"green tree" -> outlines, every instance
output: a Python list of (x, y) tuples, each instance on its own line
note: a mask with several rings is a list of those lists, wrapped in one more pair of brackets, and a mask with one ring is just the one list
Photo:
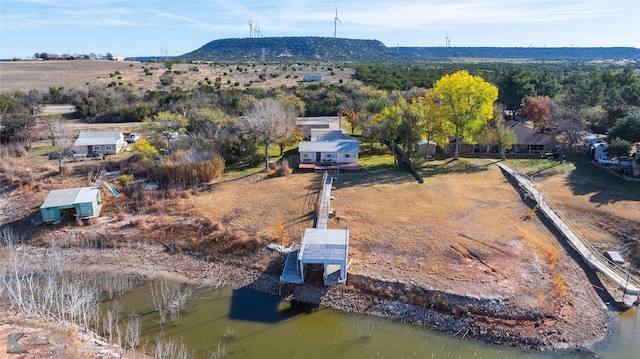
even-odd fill
[(501, 70), (497, 75), (497, 86), (500, 90), (498, 100), (504, 107), (515, 115), (515, 112), (520, 109), (523, 100), (527, 97), (536, 95), (535, 83), (536, 79), (534, 73), (520, 66), (508, 66)]
[(143, 138), (139, 141), (130, 145), (130, 148), (132, 152), (139, 154), (144, 158), (148, 160), (153, 159), (157, 157), (159, 153), (157, 149), (148, 142), (148, 140)]
[(400, 129), (403, 119), (403, 109), (401, 105), (392, 105), (394, 106), (384, 108), (383, 110), (372, 117), (372, 124), (376, 129), (382, 139), (390, 145), (394, 153), (394, 164), (396, 160), (395, 153), (395, 146), (393, 146), (400, 136)]
[(502, 160), (506, 160), (506, 151), (510, 150), (517, 141), (517, 137), (514, 131), (505, 126), (504, 110), (502, 106), (495, 104), (493, 110), (493, 115), (489, 123), (488, 131), (490, 135), (490, 145), (495, 145), (499, 146)]
[(624, 157), (628, 156), (632, 149), (631, 142), (623, 139), (618, 138), (614, 138), (609, 144), (605, 151), (611, 158), (615, 158)]
[(553, 98), (560, 92), (561, 88), (557, 75), (553, 72), (546, 68), (541, 71), (537, 73), (537, 77), (535, 81), (535, 93), (539, 96), (543, 96)]
[(15, 142), (23, 142), (28, 150), (31, 148), (31, 130), (35, 127), (36, 123), (35, 115), (41, 112), (40, 97), (37, 91), (32, 90), (27, 94), (17, 90), (13, 95), (3, 94), (0, 97), (0, 142), (4, 143)]
[(155, 142), (154, 144), (159, 147), (169, 147), (170, 140), (173, 133), (185, 133), (189, 122), (188, 118), (181, 114), (165, 111), (161, 111), (151, 118), (145, 119), (142, 124), (143, 128), (146, 133), (148, 138)]
[(578, 108), (579, 107), (594, 107), (602, 104), (605, 97), (606, 86), (599, 73), (595, 72), (591, 72), (586, 76), (580, 72), (576, 72), (571, 74), (565, 83), (563, 97), (563, 102), (569, 106)]
[(422, 115), (420, 112), (418, 107), (404, 101), (401, 103), (402, 117), (399, 129), (399, 134), (403, 150), (408, 153), (412, 151), (414, 146), (411, 145), (420, 139), (419, 123), (422, 119)]
[(420, 117), (417, 125), (421, 133), (425, 136), (427, 141), (433, 142), (443, 147), (448, 143), (448, 135), (451, 131), (449, 123), (445, 122), (443, 114), (443, 106), (442, 101), (438, 95), (432, 91), (428, 91), (425, 95), (414, 99), (412, 104), (416, 109)]
[(460, 143), (462, 139), (473, 143), (486, 126), (493, 113), (493, 105), (498, 97), (498, 89), (478, 76), (474, 76), (463, 70), (450, 75), (446, 75), (435, 83), (434, 92), (442, 99), (444, 120), (451, 124), (456, 141), (454, 158), (458, 159), (459, 155)]
[(608, 138), (610, 141), (616, 138), (618, 138), (632, 142), (640, 141), (640, 108), (630, 112), (623, 118), (618, 120), (614, 126), (609, 130), (608, 134)]

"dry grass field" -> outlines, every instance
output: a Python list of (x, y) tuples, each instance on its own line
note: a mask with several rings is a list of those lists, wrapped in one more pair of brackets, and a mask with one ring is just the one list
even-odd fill
[[(559, 260), (563, 252), (556, 240), (522, 201), (522, 197), (504, 177), (496, 165), (442, 161), (428, 164), (441, 172), (427, 177), (424, 184), (419, 184), (404, 170), (369, 170), (356, 174), (337, 174), (333, 194), (337, 197), (332, 203), (336, 216), (330, 220), (329, 227), (351, 229), (350, 254), (353, 260), (350, 272), (387, 280), (396, 280), (446, 291), (485, 297), (519, 298), (530, 305), (541, 305), (558, 298), (544, 298), (545, 294), (555, 291), (551, 272), (565, 270)], [(287, 177), (266, 178), (256, 175), (241, 180), (216, 184), (211, 193), (198, 195), (195, 200), (202, 213), (215, 213), (231, 226), (250, 230), (278, 242), (277, 223), (282, 222), (286, 225), (286, 240), (298, 239), (309, 220), (305, 200), (309, 190), (315, 186), (319, 174), (297, 173)]]
[[(63, 87), (68, 89), (79, 86), (94, 85), (105, 85), (113, 82), (133, 86), (133, 90), (154, 89), (163, 88), (160, 78), (168, 69), (164, 63), (145, 63), (133, 61), (74, 60), (64, 61), (32, 61), (0, 62), (0, 92), (5, 93), (18, 90), (26, 92), (33, 89), (46, 93), (50, 87)], [(187, 64), (179, 63), (172, 66), (173, 85), (186, 89), (196, 87), (200, 83), (207, 84), (207, 79), (212, 85), (219, 76), (221, 88), (244, 88), (248, 86), (261, 87), (295, 86), (307, 74), (315, 73), (322, 74), (324, 83), (337, 83), (341, 80), (345, 81), (353, 77), (354, 69), (329, 69), (320, 65), (301, 64), (297, 66), (290, 66), (273, 64), (265, 65), (235, 65), (203, 63), (199, 64)]]
[[(350, 228), (350, 274), (390, 283), (397, 283), (477, 298), (500, 300), (518, 308), (552, 314), (545, 327), (584, 328), (584, 332), (573, 332), (572, 336), (594, 338), (602, 328), (601, 303), (583, 271), (573, 260), (530, 208), (523, 202), (521, 193), (510, 184), (492, 160), (472, 159), (430, 161), (420, 165), (425, 181), (421, 185), (405, 170), (393, 167), (391, 155), (380, 155), (376, 166), (367, 167), (360, 173), (336, 173), (333, 207), (336, 215), (329, 220), (329, 228)], [(259, 248), (269, 243), (288, 244), (299, 239), (305, 228), (312, 226), (313, 210), (321, 173), (295, 173), (282, 177), (270, 177), (261, 172), (227, 173), (209, 189), (161, 192), (159, 197), (147, 192), (144, 198), (115, 198), (104, 191), (105, 204), (102, 219), (83, 224), (69, 223), (59, 229), (67, 232), (99, 233), (106, 230), (119, 240), (133, 239), (156, 240), (173, 248), (196, 248), (207, 253), (217, 246), (224, 249)], [(57, 175), (57, 162), (45, 159), (44, 153), (48, 143), (42, 140), (22, 162), (9, 164), (15, 179), (31, 176), (34, 186), (18, 186), (0, 196), (8, 211), (5, 218), (35, 213), (48, 190), (65, 186), (86, 185), (90, 173), (106, 162), (90, 161), (69, 164), (65, 176)], [(597, 212), (601, 206), (613, 206), (608, 215), (615, 218), (618, 207), (637, 212), (639, 200), (620, 198), (620, 193), (610, 193), (610, 203), (592, 203), (587, 198), (575, 201), (574, 210), (587, 218)], [(539, 180), (541, 187), (556, 204), (574, 198), (576, 188), (566, 184), (572, 173), (557, 173)], [(250, 267), (264, 271), (270, 264), (268, 257), (255, 256), (241, 250)], [(46, 241), (46, 228), (39, 228), (34, 233), (36, 241)], [(626, 216), (630, 224), (640, 224), (638, 216), (622, 211), (620, 217)], [(532, 322), (520, 322), (518, 330), (536, 332)], [(109, 166), (117, 166), (124, 154), (111, 157)], [(609, 233), (611, 243), (621, 240)], [(284, 225), (284, 233), (278, 231), (279, 222)]]
[[(598, 337), (604, 321), (600, 310), (602, 303), (581, 269), (493, 162), (485, 159), (438, 160), (418, 164), (425, 182), (421, 185), (405, 170), (394, 167), (391, 155), (379, 154), (376, 165), (368, 166), (360, 173), (336, 173), (333, 207), (335, 215), (329, 222), (329, 228), (350, 228), (350, 274), (385, 282), (393, 282), (476, 298), (493, 298), (527, 310), (533, 308), (541, 312), (553, 312), (543, 328), (562, 327), (568, 335), (556, 335), (556, 341), (584, 342)], [(285, 177), (269, 177), (260, 171), (226, 173), (208, 188), (141, 192), (118, 187), (125, 195), (117, 199), (104, 191), (105, 206), (101, 220), (30, 229), (34, 239), (43, 241), (53, 229), (67, 234), (77, 229), (89, 233), (109, 232), (121, 239), (155, 240), (181, 248), (197, 247), (203, 252), (232, 241), (241, 246), (224, 248), (258, 248), (270, 243), (287, 244), (299, 240), (305, 228), (312, 226), (314, 204), (321, 174), (296, 172)], [(539, 170), (540, 160), (506, 162), (509, 166), (523, 173), (539, 171), (537, 185), (584, 236), (600, 249), (623, 249), (626, 256), (637, 252), (629, 238), (640, 239), (640, 183), (626, 183), (583, 160), (561, 171)], [(35, 213), (50, 189), (89, 185), (91, 176), (98, 169), (119, 170), (119, 162), (130, 154), (114, 155), (106, 161), (89, 161), (66, 164), (63, 175), (57, 174), (57, 161), (46, 159), (51, 147), (49, 141), (35, 141), (33, 149), (21, 158), (5, 158), (0, 165), (5, 182), (0, 192), (0, 223), (25, 224), (24, 219)], [(134, 85), (136, 89), (153, 89), (160, 85), (159, 77), (166, 71), (163, 64), (143, 64), (136, 62), (69, 61), (1, 63), (2, 92), (35, 88), (45, 92), (51, 86), (74, 87), (84, 83), (101, 84), (117, 81)], [(273, 65), (250, 67), (197, 65), (179, 64), (173, 66), (175, 86), (188, 87), (219, 76), (226, 82), (263, 86), (294, 85), (293, 71)], [(325, 69), (300, 66), (294, 73), (321, 72), (330, 83), (350, 78), (353, 70), (337, 70), (334, 76)], [(240, 250), (252, 269), (265, 270), (269, 265), (269, 258)], [(528, 335), (538, 335), (539, 327), (504, 318), (507, 328), (530, 326)], [(159, 67), (146, 77), (143, 67)], [(258, 82), (258, 73), (267, 73), (266, 81)], [(277, 230), (280, 223), (284, 225), (284, 232)]]

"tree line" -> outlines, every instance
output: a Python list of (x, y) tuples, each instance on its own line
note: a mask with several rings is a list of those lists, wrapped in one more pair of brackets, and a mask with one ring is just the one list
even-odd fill
[[(559, 129), (562, 149), (570, 151), (584, 132), (609, 133), (627, 141), (638, 141), (635, 132), (616, 130), (617, 123), (624, 128), (634, 128), (637, 115), (633, 115), (640, 104), (640, 76), (629, 67), (604, 68), (556, 63), (546, 66), (497, 63), (480, 64), (458, 63), (434, 63), (428, 66), (376, 65), (359, 65), (356, 72), (357, 81), (347, 81), (338, 84), (316, 83), (264, 88), (257, 87), (222, 89), (204, 82), (191, 89), (159, 85), (157, 89), (135, 89), (133, 85), (118, 84), (106, 86), (83, 85), (73, 88), (51, 87), (47, 92), (23, 91), (0, 95), (0, 151), (17, 155), (30, 148), (38, 114), (44, 104), (71, 103), (76, 109), (76, 116), (91, 122), (139, 122), (143, 124), (149, 144), (139, 143), (140, 158), (154, 158), (160, 150), (174, 154), (172, 161), (208, 161), (197, 174), (186, 176), (199, 180), (221, 171), (218, 158), (227, 166), (246, 161), (255, 166), (259, 156), (258, 149), (262, 148), (266, 167), (270, 146), (278, 146), (281, 150), (305, 137), (295, 126), (295, 116), (341, 116), (365, 142), (395, 142), (410, 150), (416, 139), (426, 138), (443, 146), (451, 135), (459, 140), (507, 148), (514, 137), (502, 127), (504, 122), (498, 114), (531, 119), (538, 130)], [(472, 121), (469, 127), (456, 124), (467, 116), (455, 103), (451, 92), (447, 99), (441, 83), (452, 80), (451, 86), (475, 86), (477, 79), (496, 89), (496, 96), (482, 96), (490, 105), (477, 114), (482, 120)], [(49, 131), (48, 137), (55, 143), (69, 145), (70, 141), (64, 141), (59, 119), (43, 121)], [(456, 88), (458, 98), (471, 99), (477, 94)], [(143, 167), (142, 174), (159, 174), (158, 168)], [(179, 135), (179, 141), (168, 138), (174, 134)], [(498, 110), (491, 108), (495, 104), (500, 106)], [(162, 173), (173, 173), (173, 168)]]

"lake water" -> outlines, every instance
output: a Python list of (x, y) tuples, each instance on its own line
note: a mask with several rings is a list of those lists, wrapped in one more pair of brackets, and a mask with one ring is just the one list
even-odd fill
[[(594, 358), (594, 353), (572, 351), (559, 353), (551, 352), (526, 351), (495, 346), (393, 321), (338, 312), (330, 309), (286, 302), (276, 297), (246, 289), (200, 289), (190, 311), (182, 316), (178, 325), (164, 325), (164, 337), (181, 338), (198, 358), (209, 358), (219, 343), (224, 344), (230, 353), (226, 358), (565, 358)], [(636, 306), (612, 320), (612, 334), (595, 348), (595, 356), (605, 358), (638, 358), (640, 351), (640, 317)], [(141, 287), (118, 301), (126, 313), (141, 313), (147, 310), (151, 301), (148, 287)], [(153, 342), (160, 330), (157, 312), (140, 316), (143, 337)]]

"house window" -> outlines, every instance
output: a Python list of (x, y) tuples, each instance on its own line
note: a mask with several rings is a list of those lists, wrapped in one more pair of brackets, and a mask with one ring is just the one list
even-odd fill
[(329, 159), (332, 158), (336, 157), (335, 156), (335, 154), (329, 153), (330, 154), (326, 154), (325, 157)]
[(305, 153), (301, 156), (304, 158), (309, 158), (310, 156), (310, 154), (309, 153)]
[(108, 145), (106, 146), (105, 147), (106, 152), (107, 151), (111, 151), (112, 150), (112, 146)]
[(349, 158), (352, 156), (349, 154), (345, 154), (345, 158)]
[(101, 146), (93, 146), (93, 152), (100, 152), (101, 148)]

